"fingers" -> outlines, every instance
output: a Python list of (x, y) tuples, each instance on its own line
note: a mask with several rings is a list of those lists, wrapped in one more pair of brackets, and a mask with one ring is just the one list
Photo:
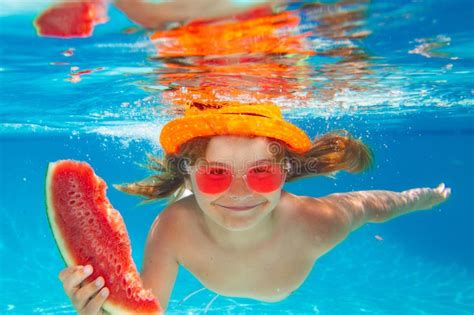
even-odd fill
[(103, 303), (105, 302), (109, 294), (109, 292), (108, 288), (104, 287), (89, 301), (81, 311), (81, 313), (86, 314), (100, 314)]
[(439, 204), (446, 201), (450, 197), (451, 193), (451, 188), (446, 187), (444, 183), (440, 183), (436, 188), (417, 188), (408, 190), (401, 193), (408, 199), (407, 203), (408, 202), (412, 205), (414, 209), (421, 210), (426, 209), (430, 209)]
[(85, 280), (93, 273), (93, 268), (89, 265), (85, 266), (75, 266), (64, 269), (59, 273), (59, 277), (63, 284), (64, 289), (79, 314), (101, 314), (101, 308), (109, 294), (109, 289), (104, 287), (104, 280), (101, 276), (91, 282), (86, 284)]
[(448, 189), (445, 189), (443, 193), (443, 197), (446, 199), (450, 197), (451, 193), (451, 188), (446, 188)]
[(447, 188), (444, 183), (440, 183), (434, 190), (435, 191), (441, 196), (445, 199), (449, 198), (449, 197), (451, 193), (451, 188)]
[(74, 269), (67, 271), (65, 275), (63, 281), (62, 279), (64, 289), (69, 297), (72, 298), (73, 294), (79, 289), (79, 285), (90, 275), (91, 275), (93, 271), (92, 266), (88, 265), (84, 267), (80, 266), (70, 267)]
[(84, 267), (79, 265), (78, 266), (74, 266), (66, 268), (60, 271), (59, 275), (59, 279), (63, 282), (65, 278), (70, 276), (70, 275)]
[(78, 310), (82, 310), (86, 305), (91, 298), (104, 286), (104, 280), (101, 276), (94, 280), (96, 281), (91, 282), (86, 285), (83, 286), (75, 292), (71, 298), (72, 301)]

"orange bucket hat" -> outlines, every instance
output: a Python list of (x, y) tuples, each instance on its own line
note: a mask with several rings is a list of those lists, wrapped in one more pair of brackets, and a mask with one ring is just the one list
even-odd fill
[(311, 145), (310, 138), (299, 128), (283, 119), (280, 109), (277, 105), (271, 104), (259, 104), (257, 105), (230, 105), (207, 107), (204, 110), (195, 105), (187, 105), (184, 117), (173, 120), (167, 123), (163, 128), (160, 135), (160, 142), (166, 154), (174, 154), (178, 152), (181, 145), (194, 138), (199, 137), (222, 135), (261, 136), (277, 139), (285, 142), (291, 150), (299, 153), (303, 153), (309, 150)]

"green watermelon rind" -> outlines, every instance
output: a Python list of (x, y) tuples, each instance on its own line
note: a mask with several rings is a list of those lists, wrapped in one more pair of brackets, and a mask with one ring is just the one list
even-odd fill
[[(60, 253), (61, 257), (67, 267), (78, 265), (70, 255), (69, 256), (65, 244), (60, 240), (64, 239), (55, 222), (55, 216), (52, 204), (51, 196), (50, 192), (51, 182), (51, 178), (55, 168), (58, 165), (62, 162), (69, 161), (67, 160), (61, 160), (61, 161), (49, 163), (47, 168), (46, 175), (45, 199), (46, 207), (46, 212), (48, 219), (49, 226), (52, 232), (55, 241)], [(119, 306), (115, 306), (115, 304), (107, 300), (103, 305), (104, 310), (111, 314), (137, 314), (136, 312), (125, 309)], [(76, 162), (78, 161), (69, 160), (75, 163), (85, 164), (87, 163)], [(92, 174), (97, 177), (95, 173)], [(86, 166), (90, 167), (89, 165)]]

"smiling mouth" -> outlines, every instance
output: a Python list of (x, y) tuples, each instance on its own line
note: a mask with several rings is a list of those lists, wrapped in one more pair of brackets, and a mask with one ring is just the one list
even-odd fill
[(263, 202), (255, 205), (245, 206), (226, 206), (218, 204), (215, 205), (217, 205), (224, 208), (236, 211), (240, 211), (249, 210), (261, 205), (265, 203)]

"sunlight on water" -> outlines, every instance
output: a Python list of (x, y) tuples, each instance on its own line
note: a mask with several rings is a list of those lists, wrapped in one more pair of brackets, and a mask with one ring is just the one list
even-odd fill
[[(104, 33), (90, 38), (66, 41), (35, 38), (34, 42), (43, 47), (20, 63), (16, 51), (21, 51), (21, 40), (27, 40), (32, 34), (19, 34), (20, 38), (11, 37), (10, 29), (17, 27), (14, 19), (8, 19), (3, 24), (4, 44), (12, 48), (5, 49), (3, 73), (12, 78), (3, 85), (2, 131), (8, 133), (76, 131), (144, 138), (157, 131), (170, 117), (182, 114), (182, 105), (192, 102), (212, 104), (236, 101), (252, 103), (271, 102), (279, 104), (288, 118), (356, 115), (403, 116), (413, 110), (422, 111), (438, 110), (441, 115), (450, 109), (450, 115), (464, 115), (472, 110), (474, 89), (468, 82), (474, 81), (472, 70), (472, 55), (459, 47), (465, 46), (474, 51), (465, 32), (455, 33), (437, 32), (428, 36), (414, 32), (411, 36), (403, 30), (413, 27), (422, 19), (435, 21), (440, 18), (423, 11), (423, 3), (397, 4), (360, 2), (336, 2), (324, 4), (293, 4), (287, 7), (282, 5), (272, 14), (242, 16), (237, 19), (223, 19), (205, 23), (193, 23), (154, 33), (128, 31), (130, 23), (113, 10), (109, 14), (118, 22), (97, 26)], [(23, 95), (15, 95), (14, 85), (25, 71), (34, 71), (26, 86), (31, 85)], [(31, 106), (39, 101), (37, 93), (43, 90), (50, 94), (36, 106)], [(11, 8), (10, 14), (23, 12)]]

